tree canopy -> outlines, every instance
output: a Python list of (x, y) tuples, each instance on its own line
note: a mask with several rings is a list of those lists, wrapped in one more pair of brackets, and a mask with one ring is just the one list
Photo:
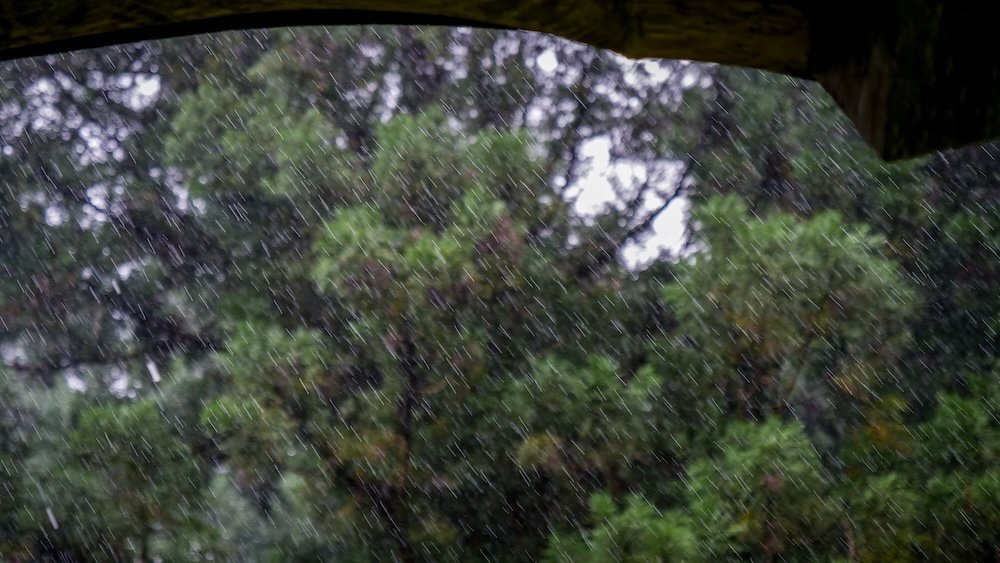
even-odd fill
[[(677, 61), (637, 62), (547, 36), (454, 28), (373, 27), (242, 32), (146, 43), (6, 63), (0, 114), (0, 268), (0, 558), (5, 560), (476, 561), (781, 561), (993, 560), (1000, 549), (1000, 392), (996, 360), (1000, 346), (1000, 147), (986, 145), (885, 166), (816, 85), (763, 73)], [(657, 249), (667, 211), (685, 207), (685, 245)], [(604, 205), (584, 206), (595, 185), (610, 195)]]

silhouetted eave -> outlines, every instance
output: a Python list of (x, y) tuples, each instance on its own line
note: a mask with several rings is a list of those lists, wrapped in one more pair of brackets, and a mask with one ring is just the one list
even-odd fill
[(1000, 8), (989, 2), (911, 0), (825, 1), (783, 0), (624, 0), (605, 2), (590, 0), (476, 0), (465, 2), (430, 0), (242, 0), (211, 2), (188, 0), (13, 0), (0, 3), (0, 58), (12, 58), (140, 40), (231, 29), (296, 25), (393, 24), (457, 25), (517, 28), (548, 33), (615, 51), (634, 58), (651, 57), (699, 60), (764, 69), (817, 80), (824, 85), (876, 150), (887, 159), (903, 158), (1000, 136), (1000, 66), (990, 37)]

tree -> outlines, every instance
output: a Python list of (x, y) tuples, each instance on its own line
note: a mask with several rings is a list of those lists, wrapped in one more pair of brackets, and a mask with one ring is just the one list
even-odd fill
[(30, 412), (23, 400), (23, 390), (9, 375), (5, 370), (0, 370), (0, 552), (18, 554), (23, 548), (18, 516), (27, 500), (25, 485), (26, 478), (24, 464), (26, 459), (30, 453), (31, 441), (25, 433)]
[(704, 418), (728, 414), (744, 420), (763, 420), (769, 416), (795, 415), (803, 420), (808, 432), (822, 443), (836, 442), (850, 424), (849, 407), (872, 409), (898, 381), (898, 361), (908, 338), (906, 321), (916, 299), (894, 263), (882, 257), (884, 239), (863, 227), (848, 228), (837, 214), (825, 213), (802, 222), (777, 211), (763, 218), (754, 217), (740, 200), (729, 197), (711, 200), (694, 211), (698, 240), (705, 248), (689, 262), (679, 265), (675, 281), (664, 288), (664, 298), (676, 314), (678, 326), (671, 338), (660, 346), (658, 353), (667, 359), (661, 369), (676, 373), (667, 397), (676, 412), (695, 410)]
[(620, 499), (634, 480), (631, 475), (635, 466), (655, 455), (653, 415), (660, 382), (647, 370), (628, 380), (622, 376), (620, 366), (606, 357), (589, 357), (585, 363), (576, 365), (561, 358), (541, 357), (528, 376), (514, 380), (501, 397), (508, 418), (517, 422), (521, 440), (516, 451), (517, 462), (524, 468), (549, 474), (549, 478), (558, 482), (567, 477), (571, 481), (563, 486), (565, 495), (572, 495), (575, 488), (599, 485), (608, 489), (614, 497)]
[[(489, 440), (491, 450), (513, 440), (476, 418), (496, 418), (495, 408), (476, 396), (493, 388), (544, 349), (572, 356), (614, 347), (614, 343), (596, 337), (598, 325), (619, 331), (625, 303), (611, 297), (622, 282), (615, 274), (583, 279), (558, 259), (570, 250), (571, 227), (562, 201), (547, 196), (540, 165), (532, 159), (530, 140), (522, 134), (484, 131), (467, 141), (438, 113), (396, 118), (379, 128), (368, 173), (344, 165), (340, 174), (319, 176), (335, 182), (321, 186), (293, 183), (308, 176), (282, 162), (256, 169), (266, 154), (285, 154), (326, 142), (312, 136), (323, 130), (319, 114), (307, 114), (296, 121), (255, 110), (265, 102), (205, 89), (182, 102), (174, 162), (185, 163), (184, 148), (198, 145), (183, 134), (234, 103), (249, 113), (240, 129), (213, 133), (226, 141), (217, 162), (194, 177), (237, 187), (241, 198), (251, 190), (290, 211), (305, 207), (315, 209), (313, 217), (285, 220), (270, 211), (276, 229), (302, 229), (294, 244), (311, 241), (311, 249), (269, 244), (276, 231), (219, 231), (220, 240), (272, 254), (266, 266), (258, 269), (259, 254), (233, 252), (248, 273), (234, 280), (221, 325), (236, 328), (219, 365), (232, 380), (234, 398), (213, 406), (203, 417), (221, 442), (224, 457), (251, 476), (253, 490), (272, 490), (283, 467), (282, 438), (269, 439), (267, 429), (288, 428), (316, 463), (292, 469), (333, 487), (314, 498), (330, 503), (346, 494), (358, 515), (354, 529), (373, 546), (386, 537), (395, 556), (408, 560), (420, 556), (420, 537), (431, 545), (456, 538), (452, 494), (470, 495), (486, 480), (497, 489), (514, 486), (515, 468), (494, 467), (493, 454), (472, 456), (467, 452)], [(289, 316), (272, 297), (280, 290), (290, 292), (295, 307), (306, 311), (315, 302), (327, 308), (323, 315)], [(368, 181), (380, 187), (378, 197), (365, 197)], [(256, 419), (269, 421), (258, 433), (249, 422)], [(260, 183), (238, 184), (236, 178), (255, 178)]]
[[(0, 113), (0, 166), (8, 183), (0, 195), (0, 439), (0, 549), (12, 559), (443, 560), (880, 560), (990, 558), (995, 550), (994, 391), (978, 382), (996, 356), (996, 170), (989, 145), (885, 167), (858, 140), (827, 98), (811, 85), (754, 72), (679, 62), (634, 62), (548, 37), (509, 31), (375, 27), (244, 32), (136, 45), (8, 64)], [(622, 261), (623, 251), (643, 241), (666, 208), (685, 200), (691, 205), (686, 250), (638, 265)], [(576, 211), (593, 143), (610, 146), (609, 184), (617, 199), (591, 214)]]
[(191, 541), (191, 535), (202, 530), (200, 494), (207, 472), (164, 412), (151, 400), (84, 407), (60, 449), (53, 455), (35, 459), (32, 474), (47, 493), (46, 506), (36, 506), (37, 513), (48, 514), (53, 530), (46, 533), (63, 558), (89, 558), (117, 560), (133, 556), (147, 561), (158, 555), (160, 540), (172, 544), (171, 549), (194, 559), (199, 552), (198, 541)]
[(996, 531), (1000, 522), (1000, 475), (993, 462), (1000, 449), (1000, 422), (995, 375), (975, 382), (972, 396), (964, 397), (947, 394), (941, 397), (933, 418), (917, 427), (912, 439), (912, 456), (909, 460), (910, 474), (924, 493), (919, 500), (921, 513), (934, 513), (938, 518), (922, 523), (921, 555), (939, 560), (958, 556), (985, 560), (996, 556), (1000, 538)]
[(545, 560), (556, 562), (583, 562), (616, 561), (624, 563), (656, 561), (673, 562), (696, 561), (701, 559), (697, 537), (689, 517), (677, 511), (663, 512), (639, 496), (631, 496), (625, 502), (625, 506), (619, 510), (612, 498), (604, 493), (591, 496), (589, 518), (594, 527), (579, 534), (555, 535), (545, 551)]
[(988, 371), (999, 347), (995, 326), (1000, 304), (990, 286), (997, 273), (995, 228), (1000, 207), (995, 186), (998, 173), (995, 143), (962, 149), (897, 163), (884, 164), (863, 141), (826, 93), (816, 84), (756, 71), (717, 68), (708, 91), (693, 89), (687, 92), (688, 102), (678, 114), (700, 134), (667, 135), (663, 142), (685, 147), (698, 157), (691, 167), (689, 192), (697, 203), (720, 194), (739, 195), (757, 215), (777, 209), (804, 217), (836, 210), (847, 224), (863, 224), (886, 237), (889, 258), (899, 264), (908, 282), (920, 296), (915, 318), (909, 322), (913, 336), (903, 355), (909, 381), (920, 380), (904, 390), (920, 405), (919, 416), (929, 415), (937, 390), (961, 390), (967, 377)]
[(745, 554), (761, 554), (766, 560), (815, 558), (827, 553), (823, 536), (815, 532), (829, 527), (834, 508), (824, 497), (825, 481), (819, 454), (806, 436), (801, 425), (785, 423), (773, 418), (758, 424), (735, 422), (726, 430), (715, 455), (692, 463), (688, 471), (690, 509), (706, 557), (740, 557)]

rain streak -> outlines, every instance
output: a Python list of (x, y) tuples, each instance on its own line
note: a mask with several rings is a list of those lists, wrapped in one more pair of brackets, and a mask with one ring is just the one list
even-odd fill
[(221, 33), (45, 56), (0, 63), (0, 561), (469, 562), (777, 562), (1000, 561), (1000, 144), (986, 144), (890, 164), (878, 159), (819, 85), (768, 73), (686, 61), (633, 60), (543, 34), (440, 27), (331, 27)]

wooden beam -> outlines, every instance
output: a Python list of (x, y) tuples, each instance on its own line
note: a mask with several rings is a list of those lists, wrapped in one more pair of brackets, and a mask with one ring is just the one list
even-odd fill
[(235, 0), (215, 2), (195, 0), (0, 0), (0, 59), (143, 39), (239, 28), (293, 25), (379, 23), (460, 24), (523, 29), (553, 34), (636, 57), (683, 58), (726, 63), (800, 74), (806, 70), (808, 47), (808, 23), (803, 12), (789, 1), (743, 0), (666, 1), (656, 0), (613, 1), (591, 0), (475, 0), (462, 2), (439, 0)]
[(558, 35), (637, 58), (652, 57), (690, 59), (759, 68), (817, 80), (826, 87), (869, 142), (884, 158), (895, 159), (1000, 136), (1000, 62), (992, 55), (991, 34), (999, 8), (993, 2), (910, 0), (621, 0), (303, 0), (0, 0), (0, 59), (18, 57), (155, 38), (240, 28), (327, 24), (331, 25), (376, 23), (466, 25), (524, 29)]

